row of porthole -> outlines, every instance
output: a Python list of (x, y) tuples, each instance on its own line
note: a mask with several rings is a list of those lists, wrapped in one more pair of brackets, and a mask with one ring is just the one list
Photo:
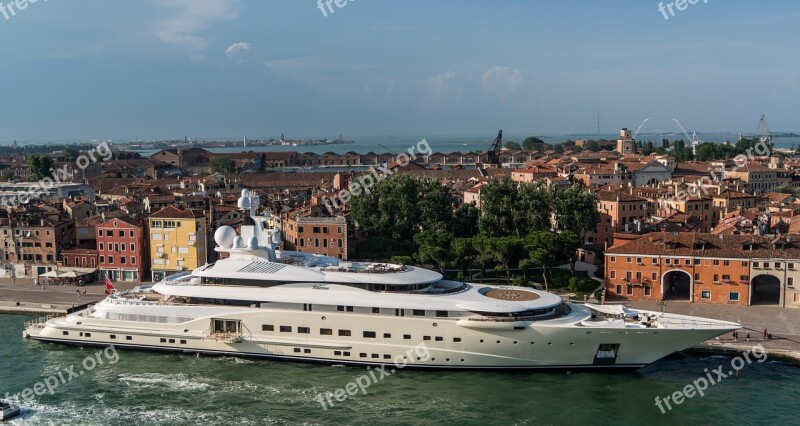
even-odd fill
[[(495, 342), (498, 344), (502, 343), (501, 342), (499, 339)], [(520, 342), (516, 341), (513, 341), (513, 344), (517, 344)], [(484, 340), (482, 339), (481, 338), (480, 343), (484, 343)], [(532, 341), (530, 345), (534, 345), (536, 343)], [(547, 344), (552, 346), (552, 342), (548, 342)], [(572, 342), (571, 341), (570, 346), (572, 346), (575, 344)]]

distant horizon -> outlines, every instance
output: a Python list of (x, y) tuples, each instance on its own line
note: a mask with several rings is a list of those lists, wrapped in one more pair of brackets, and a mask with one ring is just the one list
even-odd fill
[[(45, 140), (20, 140), (0, 141), (0, 145), (9, 145), (16, 141), (19, 145), (54, 144), (76, 144), (109, 141), (113, 143), (151, 143), (175, 141), (181, 142), (185, 139), (181, 136), (152, 139), (116, 138), (61, 139)], [(359, 139), (384, 138), (390, 139), (425, 138), (446, 138), (483, 140), (492, 141), (497, 134), (486, 134), (433, 134), (429, 135), (415, 134), (376, 134), (350, 135), (342, 134), (343, 140), (352, 140), (358, 145)], [(597, 133), (566, 133), (540, 134), (515, 133), (509, 134), (504, 132), (503, 142), (513, 141), (521, 143), (526, 137), (537, 137), (547, 139), (562, 138), (579, 137), (583, 139), (591, 139), (595, 136), (599, 139), (614, 140), (618, 139), (618, 132)], [(280, 140), (280, 133), (276, 136), (261, 136), (194, 137), (187, 135), (190, 142), (240, 142), (246, 137), (248, 141), (267, 140)], [(327, 139), (332, 140), (340, 135), (336, 134), (335, 136), (319, 135), (315, 136), (311, 135), (286, 135), (286, 139), (291, 141)], [(651, 132), (640, 132), (636, 140), (645, 140), (644, 136), (684, 136), (681, 130), (676, 131)], [(737, 136), (742, 132), (724, 131), (697, 131), (696, 135), (720, 135)], [(774, 139), (791, 138), (794, 136), (780, 136), (786, 134), (800, 136), (800, 131), (789, 131), (782, 130), (771, 132)], [(757, 132), (743, 132), (745, 137), (758, 137)], [(720, 141), (707, 141), (711, 142), (722, 142)]]

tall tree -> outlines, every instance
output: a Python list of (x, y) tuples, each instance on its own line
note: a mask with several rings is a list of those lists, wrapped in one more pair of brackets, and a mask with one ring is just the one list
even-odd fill
[(532, 182), (520, 185), (517, 213), (515, 226), (517, 230), (517, 235), (522, 236), (532, 231), (541, 230), (551, 230), (551, 205), (553, 201), (554, 193), (551, 189), (541, 182)]
[(526, 150), (537, 150), (537, 148), (542, 146), (546, 143), (541, 139), (537, 137), (527, 137), (523, 142), (522, 147)]
[(555, 254), (558, 249), (558, 235), (554, 233), (545, 231), (537, 231), (527, 235), (522, 244), (529, 257), (521, 262), (521, 267), (535, 266), (539, 266), (543, 268), (542, 274), (545, 286), (545, 290), (549, 290), (548, 275), (552, 276), (552, 267), (555, 260)]
[(466, 238), (475, 236), (478, 231), (478, 225), (480, 218), (480, 211), (473, 203), (463, 204), (454, 210), (451, 229), (455, 237), (460, 238)]
[(517, 235), (516, 229), (519, 195), (516, 182), (512, 181), (510, 177), (506, 176), (500, 179), (493, 179), (481, 187), (481, 197), (482, 215), (479, 222), (479, 228), (481, 233), (491, 237), (499, 237), (511, 235)]
[(505, 148), (506, 148), (510, 150), (521, 150), (522, 148), (518, 142), (513, 141), (509, 141), (504, 144)]
[(568, 189), (555, 192), (554, 205), (554, 212), (556, 216), (557, 225), (557, 229), (561, 231), (570, 230), (581, 236), (596, 228), (599, 218), (599, 213), (597, 209), (597, 198), (594, 194), (575, 188), (568, 188)]
[(434, 264), (442, 273), (448, 263), (454, 259), (453, 252), (451, 248), (453, 237), (449, 232), (442, 231), (438, 232), (426, 231), (422, 231), (414, 236), (414, 241), (418, 248), (417, 258), (421, 264)]
[(220, 157), (215, 157), (210, 160), (209, 165), (211, 172), (214, 173), (230, 174), (235, 172), (236, 168), (234, 160), (229, 156), (222, 156)]
[(474, 238), (453, 238), (452, 243), (453, 258), (452, 260), (454, 265), (461, 268), (463, 276), (466, 277), (469, 269), (474, 266), (478, 259), (478, 253), (475, 246)]
[(54, 162), (52, 158), (46, 155), (32, 154), (27, 159), (28, 166), (31, 172), (31, 176), (33, 180), (40, 180), (46, 178), (53, 179), (52, 169), (54, 165)]

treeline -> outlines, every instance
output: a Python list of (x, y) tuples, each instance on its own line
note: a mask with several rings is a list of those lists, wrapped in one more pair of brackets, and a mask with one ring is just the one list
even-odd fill
[(599, 215), (596, 208), (597, 198), (592, 194), (577, 188), (555, 190), (538, 183), (519, 184), (507, 177), (490, 181), (481, 187), (481, 211), (474, 204), (463, 204), (456, 208), (454, 198), (450, 188), (436, 181), (401, 175), (385, 179), (375, 184), (370, 190), (353, 196), (350, 206), (353, 218), (366, 234), (366, 238), (356, 249), (356, 257), (371, 259), (391, 258), (397, 262), (433, 265), (443, 271), (446, 267), (462, 269), (461, 278), (472, 268), (504, 270), (510, 281), (512, 268), (522, 268), (521, 282), (527, 281), (527, 268), (540, 267), (544, 269), (544, 284), (548, 287), (548, 276), (552, 277), (552, 268), (557, 260), (577, 262), (577, 249), (583, 245), (584, 235), (596, 226)]

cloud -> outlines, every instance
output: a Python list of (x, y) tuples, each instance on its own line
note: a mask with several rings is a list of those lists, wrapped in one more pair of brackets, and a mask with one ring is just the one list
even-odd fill
[(206, 60), (205, 52), (208, 48), (208, 41), (203, 35), (216, 21), (227, 21), (235, 19), (238, 15), (238, 0), (166, 0), (160, 3), (174, 11), (173, 16), (161, 23), (155, 31), (155, 35), (163, 42), (186, 50), (192, 60)]
[(461, 83), (461, 79), (454, 71), (448, 70), (443, 73), (437, 75), (431, 78), (428, 82), (428, 89), (429, 93), (427, 106), (429, 109), (440, 110), (449, 105), (455, 104), (456, 108), (460, 110), (463, 105), (459, 105), (464, 93), (463, 85)]
[(225, 49), (225, 55), (230, 59), (238, 63), (243, 63), (247, 61), (246, 56), (252, 51), (252, 47), (251, 43), (245, 42), (238, 42), (233, 44), (232, 44)]
[(516, 92), (523, 78), (523, 74), (521, 70), (513, 68), (496, 66), (491, 68), (483, 74), (481, 84), (483, 88), (484, 94), (494, 94), (500, 97), (505, 97)]

